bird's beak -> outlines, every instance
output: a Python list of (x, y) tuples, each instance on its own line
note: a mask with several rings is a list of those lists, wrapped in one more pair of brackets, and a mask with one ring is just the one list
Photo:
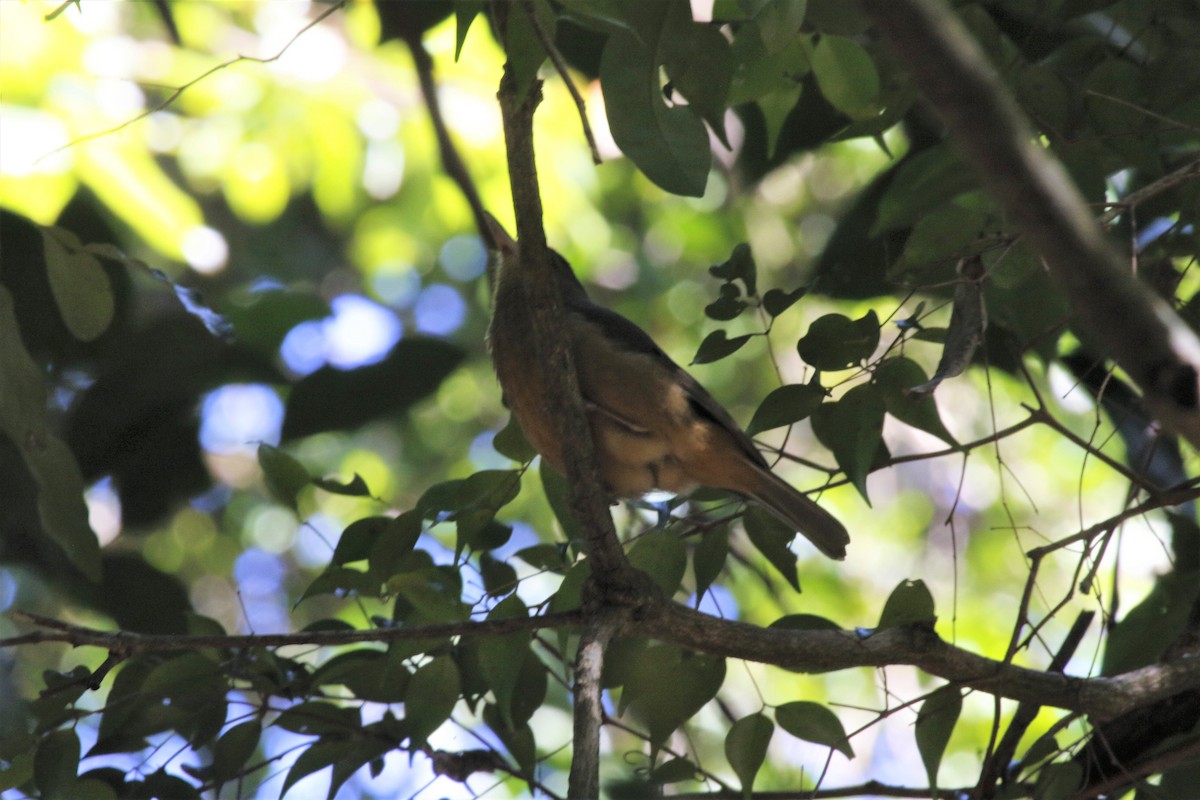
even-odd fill
[(519, 251), (517, 242), (509, 234), (496, 218), (487, 212), (484, 212), (489, 229), (495, 242), (496, 248), (500, 253), (502, 257), (508, 258), (517, 255)]

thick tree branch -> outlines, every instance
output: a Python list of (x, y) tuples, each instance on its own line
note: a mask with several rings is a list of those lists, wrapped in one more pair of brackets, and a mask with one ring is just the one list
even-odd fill
[[(929, 627), (914, 625), (891, 628), (866, 637), (852, 631), (814, 631), (767, 629), (745, 623), (716, 618), (666, 600), (649, 600), (631, 613), (608, 617), (616, 621), (614, 635), (648, 637), (714, 655), (749, 660), (803, 672), (826, 672), (850, 668), (908, 665), (963, 686), (1010, 699), (1087, 714), (1100, 722), (1186, 690), (1200, 688), (1200, 658), (1183, 658), (1109, 677), (1079, 678), (1025, 668), (981, 656), (945, 642)], [(283, 634), (215, 636), (201, 635), (158, 635), (103, 631), (75, 626), (31, 614), (13, 615), (48, 629), (0, 640), (0, 648), (54, 642), (102, 648), (127, 658), (142, 652), (188, 650), (198, 648), (246, 648), (297, 645), (331, 646), (357, 643), (462, 636), (485, 636), (549, 628), (575, 630), (604, 621), (602, 616), (584, 611), (547, 614), (535, 617), (355, 631), (313, 631)]]
[(1023, 702), (1078, 711), (1100, 721), (1200, 685), (1200, 658), (1147, 667), (1112, 677), (1078, 678), (1016, 666), (965, 651), (942, 640), (931, 628), (914, 625), (893, 628), (865, 637), (850, 631), (797, 631), (766, 629), (744, 623), (715, 618), (673, 603), (657, 601), (641, 609), (634, 619), (628, 620), (620, 635), (647, 636), (711, 654), (772, 664), (801, 672), (824, 672), (863, 666), (909, 665), (962, 686)]
[(1134, 378), (1154, 415), (1196, 446), (1200, 446), (1200, 340), (1162, 299), (1124, 267), (1060, 163), (1041, 147), (1024, 115), (976, 42), (943, 0), (862, 0), (862, 4), (912, 73), (918, 87), (947, 124), (953, 139), (981, 177), (984, 184), (1037, 250), (1065, 292), (1082, 334)]

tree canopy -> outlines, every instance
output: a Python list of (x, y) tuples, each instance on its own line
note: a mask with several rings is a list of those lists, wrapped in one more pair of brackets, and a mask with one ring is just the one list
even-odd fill
[[(4, 798), (648, 797), (1194, 798), (1200, 775), (1200, 541), (1196, 447), (1200, 444), (1200, 8), (1186, 0), (714, 0), (97, 2), (0, 2), (0, 777)], [(544, 269), (547, 243), (568, 260), (594, 300), (637, 322), (745, 425), (777, 472), (839, 518), (851, 533), (848, 558), (831, 562), (764, 510), (719, 490), (610, 506), (583, 435), (575, 434), (564, 476), (538, 458), (505, 408), (484, 346), (493, 269), (485, 211), (521, 237), (521, 269)], [(548, 335), (528, 342), (528, 358), (549, 359), (563, 346), (561, 308), (548, 281), (526, 311)], [(546, 401), (564, 431), (587, 429), (570, 368)]]

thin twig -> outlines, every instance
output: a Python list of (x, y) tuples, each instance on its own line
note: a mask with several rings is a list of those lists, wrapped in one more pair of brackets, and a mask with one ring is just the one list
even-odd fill
[(80, 136), (40, 156), (34, 163), (39, 163), (49, 157), (83, 143), (119, 132), (139, 121), (167, 108), (187, 90), (215, 73), (241, 62), (249, 62), (267, 64), (278, 60), (303, 34), (323, 21), (344, 6), (347, 0), (339, 0), (303, 27), (274, 55), (264, 58), (242, 55), (238, 55), (207, 70), (177, 88), (162, 101), (114, 127)]
[(522, 7), (530, 19), (534, 32), (543, 46), (557, 72), (562, 79), (575, 103), (582, 127), (594, 164), (598, 165), (603, 162), (587, 117), (585, 102), (570, 75), (562, 56), (538, 20), (532, 0), (524, 0)]

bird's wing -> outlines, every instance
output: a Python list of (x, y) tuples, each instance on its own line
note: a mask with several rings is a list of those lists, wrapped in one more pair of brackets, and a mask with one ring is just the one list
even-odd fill
[[(724, 429), (732, 436), (746, 456), (755, 464), (766, 467), (766, 461), (750, 439), (722, 405), (689, 374), (677, 365), (639, 326), (617, 313), (592, 303), (569, 303), (569, 311), (578, 314), (587, 324), (596, 327), (606, 342), (613, 343), (613, 349), (635, 356), (641, 356), (641, 364), (631, 364), (631, 370), (642, 371), (648, 368), (659, 372), (660, 379), (678, 385), (683, 392), (689, 412), (696, 417)], [(632, 429), (647, 429), (651, 427), (650, 421), (639, 421), (636, 393), (631, 392), (628, 384), (606, 382), (594, 387), (587, 400), (611, 416), (615, 416)], [(589, 365), (576, 365), (586, 371)]]

